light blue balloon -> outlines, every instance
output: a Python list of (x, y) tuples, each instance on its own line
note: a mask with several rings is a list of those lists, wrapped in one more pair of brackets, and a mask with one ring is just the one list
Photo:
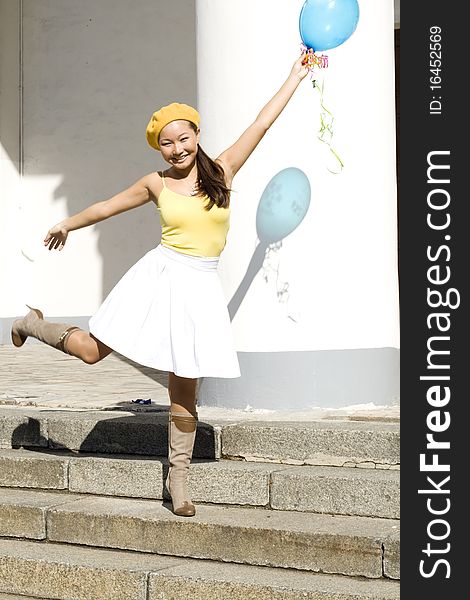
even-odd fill
[(299, 21), (299, 27), (301, 38), (307, 48), (311, 48), (315, 51), (323, 51), (339, 46), (349, 38), (355, 30), (359, 19), (359, 6), (357, 0), (306, 0), (301, 10)]
[(309, 179), (303, 171), (295, 167), (289, 167), (278, 172), (269, 182), (262, 193), (258, 206), (256, 217), (256, 230), (260, 242), (267, 244), (277, 242), (284, 238), (297, 228), (307, 213), (310, 204), (311, 190)]

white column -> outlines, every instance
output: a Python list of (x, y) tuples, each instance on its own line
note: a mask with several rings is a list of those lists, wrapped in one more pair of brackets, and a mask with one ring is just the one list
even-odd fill
[[(318, 140), (321, 110), (318, 92), (306, 78), (286, 108), (233, 181), (232, 218), (228, 241), (220, 261), (220, 273), (233, 318), (232, 324), (243, 373), (239, 380), (206, 380), (201, 383), (200, 403), (241, 406), (240, 402), (266, 407), (332, 406), (364, 403), (391, 404), (397, 401), (399, 329), (398, 308), (396, 175), (395, 170), (394, 37), (394, 0), (361, 0), (359, 22), (353, 35), (341, 45), (327, 52), (329, 66), (320, 72), (324, 82), (324, 106), (334, 115), (332, 146), (345, 164), (341, 172), (333, 175), (328, 169), (337, 166), (327, 145)], [(239, 0), (235, 1), (197, 0), (198, 85), (198, 106), (201, 113), (201, 146), (214, 157), (233, 143), (284, 81), (300, 51), (299, 15), (304, 0)], [(307, 214), (297, 228), (282, 240), (282, 247), (262, 267), (252, 261), (258, 244), (255, 213), (267, 183), (284, 168), (297, 167), (307, 175), (312, 190)], [(288, 291), (280, 299), (278, 293), (283, 286)], [(277, 280), (269, 264), (277, 268)]]

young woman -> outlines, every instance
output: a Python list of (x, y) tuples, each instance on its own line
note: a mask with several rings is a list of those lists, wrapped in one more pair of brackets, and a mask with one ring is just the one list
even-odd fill
[(218, 259), (225, 245), (230, 215), (230, 189), (234, 177), (287, 104), (301, 81), (308, 73), (303, 52), (295, 62), (286, 81), (235, 143), (213, 160), (200, 148), (199, 113), (187, 104), (174, 103), (161, 108), (152, 115), (147, 127), (147, 141), (170, 166), (166, 171), (147, 174), (130, 187), (107, 200), (96, 203), (51, 227), (43, 243), (51, 250), (62, 250), (70, 232), (99, 222), (152, 201), (159, 211), (162, 230), (161, 243), (143, 257), (123, 276), (90, 320), (88, 332), (71, 325), (47, 322), (39, 309), (31, 308), (27, 315), (13, 323), (11, 335), (14, 346), (22, 346), (30, 335), (91, 365), (100, 361), (114, 350), (136, 362), (169, 373), (169, 471), (165, 483), (165, 493), (171, 497), (173, 513), (190, 517), (196, 512), (187, 492), (187, 479), (197, 427), (196, 388), (199, 377), (237, 377), (241, 375), (233, 344), (229, 315), (217, 272)]

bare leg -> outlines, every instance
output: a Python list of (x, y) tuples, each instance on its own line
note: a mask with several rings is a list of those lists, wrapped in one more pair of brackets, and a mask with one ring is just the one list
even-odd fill
[(43, 313), (40, 309), (29, 307), (30, 311), (25, 317), (15, 320), (12, 325), (11, 334), (12, 343), (17, 347), (23, 346), (29, 336), (33, 337), (61, 351), (72, 355), (89, 364), (93, 364), (105, 358), (112, 350), (91, 334), (75, 326), (68, 324), (51, 322), (44, 319)]
[(66, 342), (66, 349), (67, 353), (80, 359), (87, 364), (95, 364), (110, 354), (113, 350), (99, 340), (90, 333), (78, 329), (71, 332), (68, 336)]
[(180, 413), (178, 414), (186, 413), (195, 416), (196, 414), (196, 395), (197, 379), (184, 378), (178, 376), (173, 373), (169, 373), (169, 387), (168, 387), (171, 406), (171, 412)]
[(166, 487), (171, 497), (174, 513), (181, 516), (194, 516), (195, 508), (189, 497), (187, 486), (187, 482), (196, 434), (197, 426), (196, 395), (197, 379), (183, 378), (169, 372), (169, 393), (171, 405), (170, 409), (168, 430), (169, 450), (169, 461), (170, 467), (166, 481)]

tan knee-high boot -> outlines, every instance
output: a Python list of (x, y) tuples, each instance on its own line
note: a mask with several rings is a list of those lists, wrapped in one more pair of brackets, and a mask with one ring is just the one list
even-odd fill
[(184, 413), (170, 413), (169, 418), (168, 432), (169, 450), (169, 460), (170, 468), (165, 482), (167, 491), (171, 497), (174, 514), (181, 516), (193, 516), (195, 513), (195, 508), (189, 497), (187, 487), (187, 482), (197, 428), (197, 414), (194, 416)]
[(33, 337), (63, 352), (67, 353), (66, 346), (66, 342), (69, 335), (72, 331), (80, 329), (79, 327), (67, 325), (68, 324), (52, 323), (44, 320), (42, 312), (38, 309), (27, 307), (31, 309), (26, 316), (13, 322), (11, 333), (11, 337), (13, 344), (17, 347), (21, 347), (29, 336)]

